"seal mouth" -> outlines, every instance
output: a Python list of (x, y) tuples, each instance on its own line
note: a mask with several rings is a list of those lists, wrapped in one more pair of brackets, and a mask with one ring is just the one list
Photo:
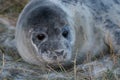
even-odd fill
[(71, 58), (71, 56), (68, 56), (68, 52), (66, 52), (66, 51), (62, 49), (62, 50), (49, 51), (41, 52), (40, 50), (39, 55), (40, 57), (38, 58), (43, 60), (42, 61), (46, 62), (44, 63), (53, 64), (62, 64)]
[(50, 63), (62, 63), (67, 60), (66, 59), (67, 54), (61, 55), (60, 54), (56, 55), (55, 53), (51, 54), (46, 53), (42, 53), (42, 58), (45, 62)]

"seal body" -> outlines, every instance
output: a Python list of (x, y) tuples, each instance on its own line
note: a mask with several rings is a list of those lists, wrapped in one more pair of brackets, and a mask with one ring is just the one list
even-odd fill
[[(46, 64), (51, 65), (56, 67), (60, 64), (64, 66), (66, 66), (72, 64), (74, 60), (76, 60), (78, 64), (83, 63), (88, 57), (93, 58), (96, 56), (100, 56), (101, 55), (108, 49), (107, 45), (109, 44), (109, 40), (106, 39), (106, 35), (110, 35), (110, 39), (112, 39), (112, 43), (113, 42), (117, 41), (112, 37), (116, 37), (113, 33), (117, 30), (119, 29), (120, 18), (118, 16), (120, 12), (119, 6), (120, 2), (120, 1), (116, 0), (110, 0), (109, 2), (106, 0), (55, 0), (31, 0), (26, 6), (23, 10), (19, 17), (17, 24), (16, 33), (16, 38), (17, 48), (22, 58), (27, 62), (38, 65)], [(117, 43), (113, 43), (114, 46)]]

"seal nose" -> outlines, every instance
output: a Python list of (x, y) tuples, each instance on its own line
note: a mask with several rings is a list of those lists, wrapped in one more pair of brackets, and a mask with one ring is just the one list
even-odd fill
[(55, 52), (57, 56), (65, 55), (64, 54), (64, 50), (56, 50)]

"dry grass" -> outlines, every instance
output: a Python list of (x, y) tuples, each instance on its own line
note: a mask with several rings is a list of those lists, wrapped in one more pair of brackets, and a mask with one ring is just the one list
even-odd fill
[[(56, 71), (50, 67), (49, 68), (47, 71), (45, 67), (44, 67), (40, 69), (40, 67), (29, 64), (24, 62), (17, 53), (16, 50), (8, 49), (0, 45), (0, 80), (18, 80), (16, 79), (25, 80), (119, 80), (117, 75), (114, 76), (114, 68), (111, 70), (106, 71), (108, 72), (104, 72), (104, 75), (98, 79), (92, 77), (94, 76), (90, 75), (84, 75), (87, 74), (83, 72), (86, 72), (79, 67), (79, 70), (78, 67), (76, 65), (76, 57), (75, 60), (72, 62), (74, 62), (74, 66), (73, 70), (67, 71), (69, 70), (65, 70), (63, 66), (58, 63), (59, 66), (61, 70), (61, 72)], [(29, 0), (0, 0), (0, 17), (6, 17), (10, 20), (13, 20), (10, 22), (16, 22), (16, 20), (19, 14), (23, 8), (24, 6), (28, 1)], [(111, 57), (113, 60), (115, 65), (120, 65), (120, 58), (119, 56), (115, 56), (113, 52), (113, 48), (111, 44), (111, 40), (109, 39), (108, 39), (109, 41), (110, 51), (113, 55)], [(91, 73), (92, 73), (92, 71), (93, 67), (89, 66), (88, 72)], [(88, 54), (88, 60), (86, 62), (88, 61), (89, 63), (89, 58), (90, 56)], [(7, 76), (4, 75), (6, 74)], [(8, 58), (9, 56), (9, 60)], [(77, 54), (76, 55), (77, 57)]]
[[(6, 1), (6, 0), (0, 0), (0, 17), (7, 17), (9, 20), (13, 20), (11, 22), (13, 22), (13, 24), (15, 25), (16, 21), (17, 21), (17, 18), (19, 14), (26, 4), (28, 2), (28, 0), (8, 0)], [(14, 22), (13, 21), (14, 21)]]

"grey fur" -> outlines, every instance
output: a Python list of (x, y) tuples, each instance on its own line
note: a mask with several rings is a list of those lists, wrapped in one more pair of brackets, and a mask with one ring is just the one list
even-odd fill
[[(74, 59), (77, 58), (77, 62), (78, 64), (82, 63), (87, 59), (86, 55), (91, 55), (91, 58), (94, 58), (95, 56), (99, 56), (105, 51), (109, 49), (107, 45), (109, 45), (108, 35), (111, 40), (113, 46), (118, 45), (119, 47), (118, 41), (119, 43), (119, 35), (120, 11), (119, 7), (120, 7), (119, 3), (120, 3), (118, 0), (66, 0), (31, 0), (26, 6), (23, 10), (19, 17), (17, 24), (16, 33), (16, 37), (17, 47), (20, 54), (24, 60), (30, 63), (38, 65), (44, 64), (48, 64), (57, 66), (57, 62), (59, 62), (64, 66), (71, 64), (72, 64)], [(66, 39), (61, 35), (62, 31), (62, 30), (65, 26), (69, 32), (69, 37)], [(39, 34), (41, 33), (45, 35), (45, 39), (41, 41), (37, 40), (35, 36)], [(62, 54), (62, 50), (64, 55), (58, 55), (57, 52)], [(120, 51), (117, 48), (113, 50), (117, 50)], [(53, 59), (56, 57), (57, 54), (57, 59)]]

